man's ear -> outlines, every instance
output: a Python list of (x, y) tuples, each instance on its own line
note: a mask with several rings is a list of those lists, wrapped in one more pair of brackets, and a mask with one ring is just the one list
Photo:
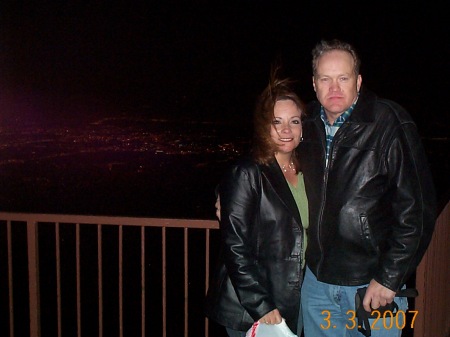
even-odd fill
[(362, 84), (362, 77), (359, 73), (357, 80), (357, 92), (359, 92)]

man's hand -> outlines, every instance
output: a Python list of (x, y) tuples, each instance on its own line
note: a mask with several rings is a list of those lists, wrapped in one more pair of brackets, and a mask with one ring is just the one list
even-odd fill
[(215, 205), (216, 209), (216, 215), (219, 221), (221, 220), (220, 213), (220, 197), (218, 194)]
[(365, 298), (364, 296), (363, 303), (364, 308), (367, 312), (371, 312), (372, 309), (377, 309), (381, 306), (384, 306), (393, 301), (395, 296), (395, 292), (385, 287), (376, 281), (372, 279), (366, 291)]

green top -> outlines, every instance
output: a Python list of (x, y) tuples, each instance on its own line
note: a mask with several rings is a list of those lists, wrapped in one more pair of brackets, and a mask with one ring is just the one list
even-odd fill
[(303, 240), (302, 261), (302, 267), (305, 268), (305, 253), (307, 246), (307, 235), (306, 230), (309, 226), (308, 205), (303, 175), (300, 171), (297, 176), (298, 178), (297, 187), (294, 186), (288, 182), (288, 184), (292, 193), (300, 213), (302, 223), (303, 227), (303, 234), (304, 242)]

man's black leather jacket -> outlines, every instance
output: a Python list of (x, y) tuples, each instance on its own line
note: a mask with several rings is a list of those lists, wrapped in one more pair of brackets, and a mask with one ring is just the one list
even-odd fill
[(363, 89), (354, 110), (349, 118), (339, 129), (334, 137), (327, 166), (325, 162), (325, 135), (324, 124), (320, 117), (320, 103), (314, 102), (308, 106), (308, 118), (303, 122), (303, 141), (298, 148), (308, 197), (310, 220), (306, 258), (307, 265), (321, 282), (332, 284), (354, 286), (369, 283), (372, 278), (396, 292), (414, 271), (421, 259), (430, 241), (436, 220), (435, 191), (426, 157), (416, 126), (405, 109), (394, 102), (378, 98), (373, 92)]

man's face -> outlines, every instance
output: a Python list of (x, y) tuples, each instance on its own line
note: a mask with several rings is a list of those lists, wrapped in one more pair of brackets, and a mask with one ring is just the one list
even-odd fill
[(355, 100), (361, 85), (362, 79), (360, 75), (356, 76), (354, 72), (354, 61), (351, 55), (345, 51), (335, 50), (324, 54), (318, 59), (317, 72), (313, 79), (313, 85), (317, 98), (324, 108), (327, 116), (330, 123), (333, 123), (337, 117), (349, 108)]

